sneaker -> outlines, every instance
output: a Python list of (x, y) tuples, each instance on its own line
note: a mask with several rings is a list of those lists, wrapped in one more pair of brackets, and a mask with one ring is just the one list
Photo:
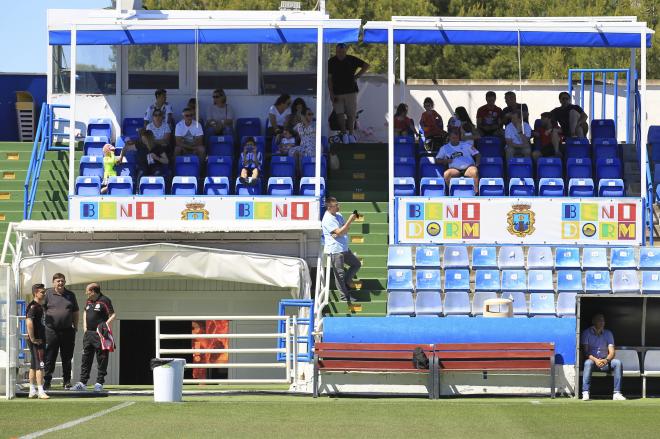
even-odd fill
[(77, 382), (73, 387), (70, 387), (70, 390), (75, 391), (85, 391), (87, 390), (87, 386), (81, 382)]
[(346, 144), (350, 143), (349, 136), (348, 134), (343, 134), (342, 137), (342, 143)]
[(32, 389), (29, 393), (28, 398), (30, 399), (36, 399), (38, 394), (36, 390), (32, 391)]
[[(63, 383), (63, 389), (66, 390), (71, 390), (72, 386), (71, 386), (70, 382), (67, 382)], [(44, 388), (45, 390), (45, 387)]]
[(44, 390), (49, 390), (51, 386), (51, 382), (49, 381), (44, 381), (43, 386)]
[(611, 399), (618, 401), (623, 401), (627, 399), (619, 392), (615, 392), (614, 394), (613, 392), (613, 398)]
[(103, 390), (103, 384), (99, 383), (96, 383), (94, 386), (94, 392), (102, 392)]
[(584, 401), (588, 401), (590, 398), (589, 392), (583, 392), (582, 395), (582, 400)]
[(348, 143), (352, 143), (353, 144), (357, 143), (356, 137), (352, 134), (349, 134), (348, 137)]
[(42, 393), (38, 393), (38, 399), (42, 400), (49, 399), (50, 399), (49, 395), (48, 395), (44, 392), (40, 392)]

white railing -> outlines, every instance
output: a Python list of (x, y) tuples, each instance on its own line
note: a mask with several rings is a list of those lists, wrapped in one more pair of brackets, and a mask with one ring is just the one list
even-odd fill
[(314, 318), (315, 325), (314, 332), (314, 336), (319, 340), (322, 334), (323, 328), (323, 309), (329, 304), (330, 296), (330, 280), (331, 270), (330, 255), (322, 253), (319, 257), (317, 265), (317, 270), (315, 299)]
[[(297, 320), (296, 316), (156, 316), (156, 355), (159, 359), (163, 356), (179, 356), (200, 353), (260, 354), (272, 354), (273, 359), (276, 359), (278, 354), (284, 354), (285, 361), (259, 362), (197, 363), (186, 364), (185, 369), (207, 369), (211, 368), (234, 369), (268, 368), (275, 369), (285, 369), (285, 379), (184, 379), (183, 384), (263, 384), (272, 383), (291, 384), (298, 374), (298, 343), (292, 342), (298, 338)], [(285, 321), (285, 330), (282, 334), (278, 332), (270, 333), (184, 334), (161, 334), (161, 321), (195, 321), (197, 320), (263, 321)], [(227, 339), (231, 340), (244, 339), (260, 339), (271, 340), (270, 347), (258, 348), (245, 348), (233, 347), (213, 349), (199, 349), (161, 348), (161, 340), (191, 340), (200, 338), (205, 339)], [(277, 345), (279, 339), (284, 340), (284, 348), (272, 347)]]
[(20, 249), (20, 236), (17, 236), (16, 247), (11, 244), (11, 236), (17, 223), (10, 222), (7, 229), (1, 255), (0, 256), (0, 264), (6, 263), (6, 258), (8, 250), (10, 251), (13, 257), (13, 261), (17, 259), (17, 249)]

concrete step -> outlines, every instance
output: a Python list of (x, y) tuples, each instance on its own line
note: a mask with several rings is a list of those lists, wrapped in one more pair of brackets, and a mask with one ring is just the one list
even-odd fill
[(344, 180), (336, 180), (328, 183), (327, 188), (328, 192), (345, 191), (352, 191), (356, 190), (369, 191), (388, 191), (387, 178), (376, 180), (375, 179), (353, 180), (348, 179)]
[(361, 213), (367, 214), (372, 212), (377, 213), (388, 213), (388, 205), (387, 201), (375, 201), (357, 202), (345, 201), (339, 200), (341, 204), (340, 206), (342, 212), (351, 212), (356, 209)]
[(388, 172), (387, 168), (376, 168), (368, 167), (367, 169), (359, 170), (341, 169), (337, 171), (333, 171), (331, 178), (328, 181), (328, 185), (333, 184), (337, 180), (384, 180), (386, 186), (388, 177)]
[(388, 195), (388, 191), (384, 190), (362, 190), (357, 188), (354, 190), (343, 190), (331, 191), (328, 187), (327, 194), (336, 198), (341, 202), (346, 201), (369, 201), (382, 200), (387, 199)]
[[(355, 244), (381, 244), (385, 246), (387, 245), (387, 233), (372, 233), (366, 234), (354, 233), (350, 233), (349, 240), (349, 245), (351, 246)], [(386, 248), (384, 252), (386, 254)]]
[(359, 315), (370, 316), (382, 316), (386, 314), (387, 308), (387, 302), (377, 301), (379, 302), (356, 302), (349, 304), (346, 302), (332, 302), (328, 304), (327, 311), (330, 315), (337, 316), (355, 316)]

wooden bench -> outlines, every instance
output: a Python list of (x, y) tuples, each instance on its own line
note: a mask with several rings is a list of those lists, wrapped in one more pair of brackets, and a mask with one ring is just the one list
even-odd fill
[(438, 375), (435, 384), (437, 393), (435, 397), (439, 398), (440, 374), (445, 371), (457, 372), (494, 371), (546, 371), (550, 376), (550, 397), (555, 398), (555, 376), (554, 372), (555, 358), (555, 352), (554, 343), (472, 343), (434, 344), (433, 354)]
[[(319, 390), (319, 376), (321, 372), (383, 372), (406, 373), (425, 373), (429, 375), (429, 398), (433, 399), (437, 393), (434, 379), (437, 375), (433, 358), (433, 344), (386, 344), (317, 342), (314, 348), (313, 396), (318, 398)], [(422, 347), (429, 360), (429, 369), (416, 369), (412, 362), (413, 353), (416, 347)]]

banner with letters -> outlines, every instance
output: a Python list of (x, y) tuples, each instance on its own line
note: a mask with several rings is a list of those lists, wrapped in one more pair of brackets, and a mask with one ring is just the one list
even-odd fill
[(71, 196), (69, 200), (69, 219), (94, 221), (99, 220), (126, 221), (196, 221), (303, 221), (318, 220), (320, 205), (318, 200), (313, 197), (296, 196), (292, 197), (274, 197), (270, 196), (256, 197), (174, 196), (151, 197), (145, 196), (111, 197), (96, 196), (98, 197)]
[(549, 244), (553, 245), (570, 244), (595, 245), (641, 245), (643, 238), (643, 207), (642, 198), (525, 198), (503, 197), (499, 198), (407, 197), (396, 197), (396, 230), (395, 242), (403, 244), (431, 243), (502, 244)]

